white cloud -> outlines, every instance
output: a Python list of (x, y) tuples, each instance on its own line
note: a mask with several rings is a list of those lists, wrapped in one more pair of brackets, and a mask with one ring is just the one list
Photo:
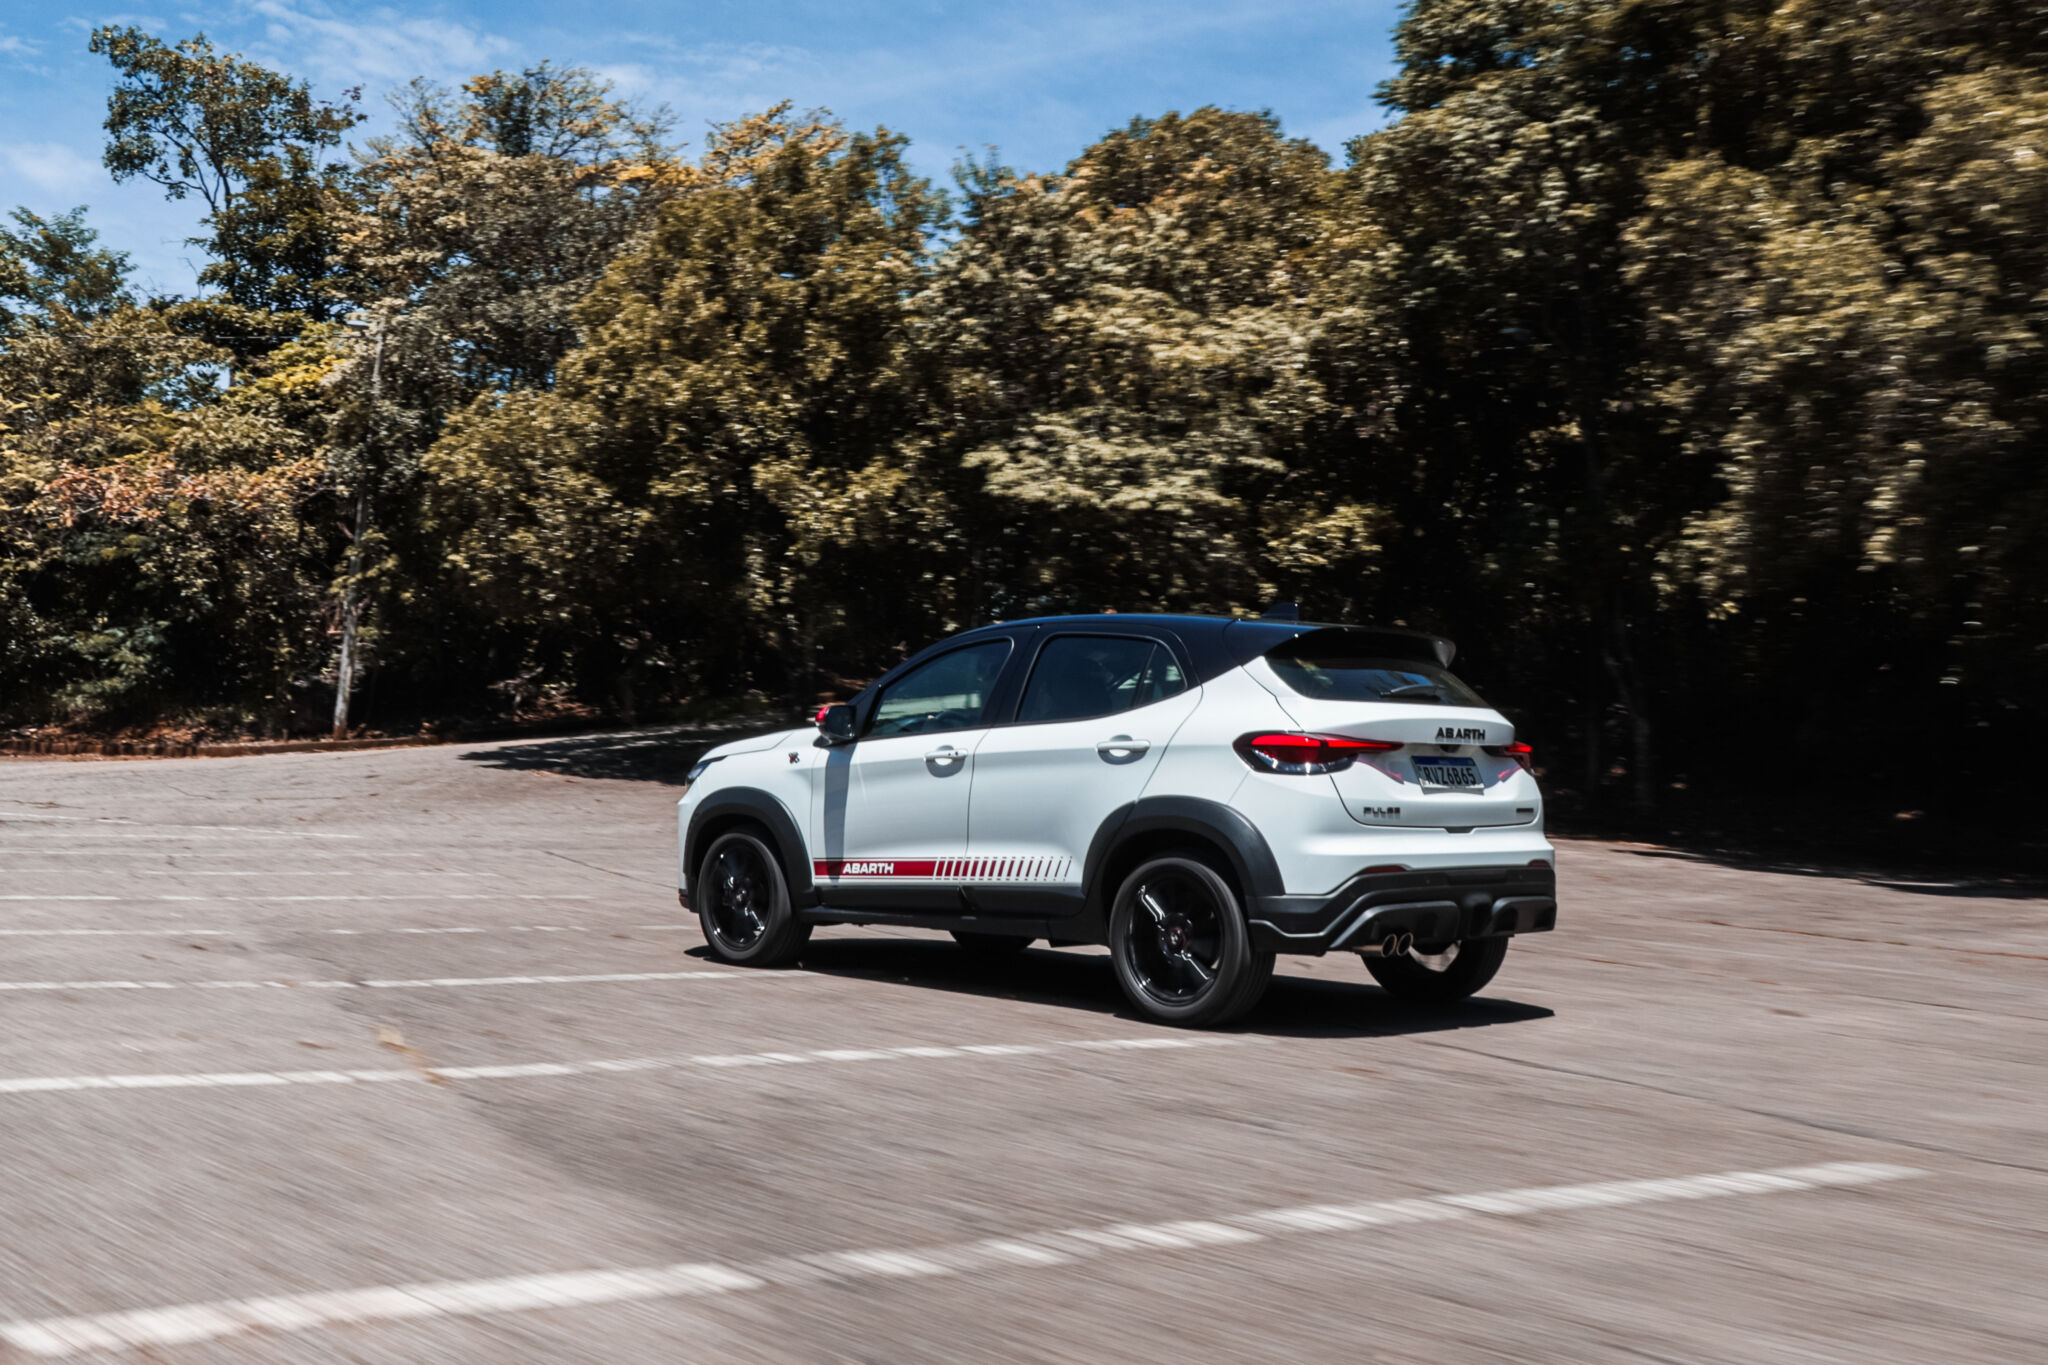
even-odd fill
[(463, 78), (501, 63), (515, 46), (505, 39), (464, 23), (414, 16), (390, 7), (353, 12), (346, 19), (320, 0), (256, 0), (249, 8), (265, 21), (265, 46), (275, 51), (285, 69), (312, 74), (320, 84), (401, 84), (418, 75), (441, 81)]
[(0, 143), (0, 171), (8, 180), (27, 183), (48, 196), (69, 196), (105, 184), (105, 176), (99, 162), (62, 143), (50, 142)]
[(13, 33), (0, 32), (0, 58), (8, 59), (7, 65), (17, 70), (24, 70), (40, 75), (48, 75), (48, 69), (30, 60), (43, 54), (45, 44)]
[(691, 143), (702, 141), (704, 123), (736, 118), (789, 98), (806, 107), (817, 102), (815, 94), (828, 84), (825, 64), (813, 53), (800, 47), (763, 43), (712, 43), (685, 45), (646, 35), (621, 35), (621, 42), (645, 54), (634, 60), (588, 63), (594, 74), (610, 82), (618, 93), (645, 105), (666, 104), (678, 119), (678, 134)]
[(825, 65), (813, 52), (800, 47), (763, 43), (709, 43), (686, 45), (649, 35), (621, 34), (617, 43), (644, 54), (636, 60), (594, 64), (591, 68), (627, 94), (644, 95), (659, 89), (673, 89), (679, 81), (707, 93), (751, 89), (762, 84), (787, 82), (794, 74), (823, 72)]
[(90, 17), (68, 15), (58, 21), (60, 26), (82, 33), (87, 33), (101, 26), (122, 27), (136, 27), (152, 33), (159, 33), (167, 27), (167, 21), (156, 15), (140, 13), (115, 13)]

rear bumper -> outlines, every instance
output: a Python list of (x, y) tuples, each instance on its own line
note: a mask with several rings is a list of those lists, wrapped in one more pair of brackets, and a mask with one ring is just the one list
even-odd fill
[(1552, 930), (1556, 920), (1555, 871), (1547, 866), (1460, 868), (1360, 873), (1326, 896), (1277, 895), (1257, 898), (1249, 920), (1254, 948), (1264, 951), (1318, 955), (1334, 950), (1352, 950), (1379, 942), (1392, 933), (1412, 934), (1418, 950), (1438, 950), (1455, 941)]

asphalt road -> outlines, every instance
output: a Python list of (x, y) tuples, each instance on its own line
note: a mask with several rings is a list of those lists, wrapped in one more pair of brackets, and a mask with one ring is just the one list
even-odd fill
[(1992, 887), (1721, 864), (1642, 845), (1562, 844), (1560, 931), (1519, 941), (1483, 998), (1439, 1016), (1397, 1007), (1351, 958), (1285, 959), (1266, 1003), (1239, 1029), (1202, 1035), (1152, 1027), (1125, 1009), (1099, 951), (1041, 949), (991, 965), (931, 936), (861, 929), (821, 931), (798, 970), (750, 974), (712, 963), (673, 899), (672, 807), (683, 754), (658, 736), (238, 759), (0, 763), (0, 1359), (421, 1362), (1500, 1361), (2048, 1361), (2048, 902)]

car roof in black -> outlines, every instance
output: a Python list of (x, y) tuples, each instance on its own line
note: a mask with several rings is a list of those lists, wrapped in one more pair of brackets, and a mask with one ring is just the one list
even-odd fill
[(1084, 633), (1117, 633), (1121, 631), (1164, 631), (1181, 641), (1198, 683), (1206, 682), (1294, 638), (1324, 630), (1367, 633), (1410, 640), (1425, 647), (1428, 655), (1448, 664), (1456, 648), (1448, 639), (1426, 632), (1397, 627), (1268, 619), (1259, 617), (1164, 613), (1123, 613), (1110, 612), (1022, 618), (990, 624), (949, 637), (904, 662), (913, 663), (942, 646), (1025, 628)]

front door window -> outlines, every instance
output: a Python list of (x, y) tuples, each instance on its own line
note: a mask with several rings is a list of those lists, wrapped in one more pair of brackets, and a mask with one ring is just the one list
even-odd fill
[(1010, 649), (1008, 640), (995, 640), (956, 650), (929, 661), (888, 686), (881, 695), (866, 732), (869, 737), (878, 738), (976, 728), (982, 725), (987, 706)]

